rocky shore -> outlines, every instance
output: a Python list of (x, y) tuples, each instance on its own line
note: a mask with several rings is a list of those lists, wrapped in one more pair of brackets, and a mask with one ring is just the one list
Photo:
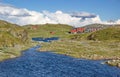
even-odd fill
[(120, 68), (120, 59), (112, 59), (114, 60), (109, 60), (106, 62), (107, 64), (112, 66), (116, 66)]

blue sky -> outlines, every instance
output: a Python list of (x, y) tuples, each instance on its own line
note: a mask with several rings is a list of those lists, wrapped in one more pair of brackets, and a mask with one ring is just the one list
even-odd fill
[(2, 0), (2, 3), (10, 4), (16, 7), (21, 8), (26, 8), (30, 10), (41, 11), (46, 10), (52, 12), (59, 10), (63, 11), (64, 12), (82, 11), (93, 13), (97, 14), (98, 15), (99, 15), (102, 20), (116, 20), (120, 18), (120, 0)]

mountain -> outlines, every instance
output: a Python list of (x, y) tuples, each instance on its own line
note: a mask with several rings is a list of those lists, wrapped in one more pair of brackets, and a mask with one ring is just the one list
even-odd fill
[(83, 27), (88, 28), (100, 27), (104, 27), (103, 28), (114, 26), (113, 25), (103, 24), (99, 24), (95, 23), (97, 24), (90, 24)]
[(23, 44), (26, 42), (27, 42), (28, 38), (28, 34), (27, 31), (18, 25), (14, 24), (1, 20), (0, 21), (0, 48), (3, 47), (12, 47), (16, 45)]

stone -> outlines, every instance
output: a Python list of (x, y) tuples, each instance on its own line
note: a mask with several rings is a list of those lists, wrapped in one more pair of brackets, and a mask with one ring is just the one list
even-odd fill
[(118, 62), (117, 67), (120, 67), (120, 63), (119, 64)]

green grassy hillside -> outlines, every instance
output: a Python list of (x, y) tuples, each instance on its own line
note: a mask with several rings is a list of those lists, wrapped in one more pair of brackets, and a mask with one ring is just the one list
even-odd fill
[(15, 57), (20, 55), (22, 50), (26, 49), (27, 46), (29, 41), (28, 38), (28, 34), (26, 30), (19, 26), (5, 21), (0, 20), (0, 61), (6, 59)]
[[(58, 24), (47, 24), (43, 25), (28, 25), (23, 27), (29, 32), (30, 37), (67, 37), (68, 36), (68, 32), (74, 27), (68, 26), (70, 25)], [(35, 28), (34, 29), (34, 27), (35, 27)]]
[(93, 33), (88, 36), (88, 40), (97, 40), (101, 41), (106, 40), (119, 40), (120, 42), (120, 26), (113, 26), (115, 27), (111, 27), (98, 31), (97, 31)]
[[(111, 41), (111, 40), (120, 41), (120, 25), (113, 25), (115, 26), (105, 25), (108, 26), (98, 31), (86, 33), (74, 34), (69, 35), (69, 39), (70, 37), (71, 39), (80, 41), (81, 40), (88, 40), (101, 41), (108, 41), (106, 40)], [(87, 26), (90, 27), (92, 26), (93, 28), (93, 26), (96, 27), (97, 27), (97, 25), (94, 24), (92, 25)], [(103, 25), (99, 24), (98, 25), (98, 27)], [(103, 26), (105, 26), (104, 24)], [(87, 27), (86, 25), (85, 27)]]
[(28, 36), (27, 31), (26, 31), (21, 27), (17, 25), (9, 23), (5, 21), (0, 20), (0, 47), (10, 47), (14, 46), (18, 44), (22, 44), (26, 42), (28, 40)]

